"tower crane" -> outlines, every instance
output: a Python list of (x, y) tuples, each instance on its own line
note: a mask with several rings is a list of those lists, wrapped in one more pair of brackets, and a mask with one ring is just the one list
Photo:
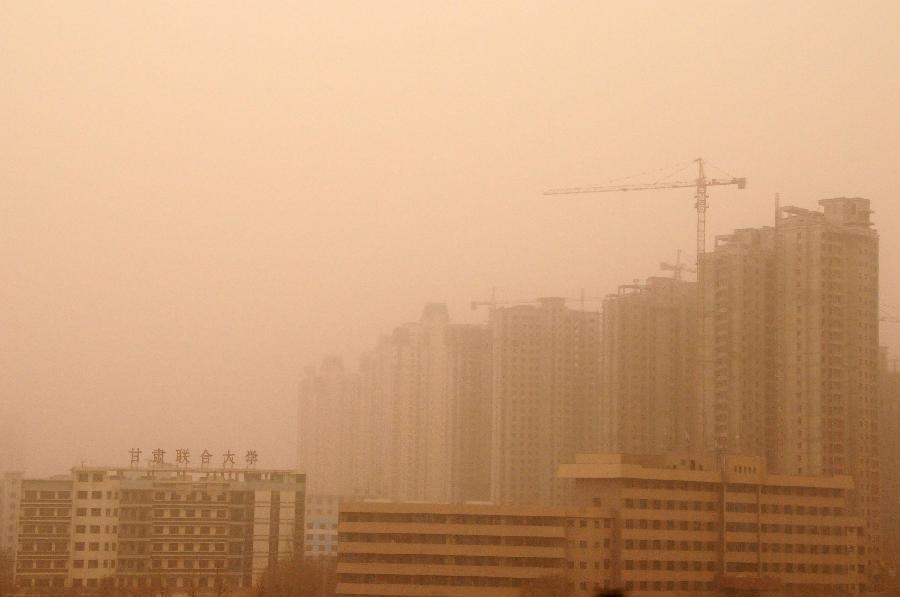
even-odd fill
[(677, 281), (681, 281), (683, 272), (696, 273), (697, 270), (689, 268), (681, 261), (681, 250), (679, 249), (676, 255), (676, 259), (674, 264), (666, 262), (660, 262), (659, 266), (662, 271), (673, 271), (673, 278)]
[(703, 158), (698, 158), (693, 161), (698, 165), (698, 176), (694, 181), (658, 182), (642, 184), (559, 188), (545, 191), (544, 195), (556, 195), (636, 191), (695, 187), (695, 207), (697, 215), (696, 240), (697, 246), (697, 264), (699, 269), (702, 254), (705, 253), (706, 221), (706, 213), (708, 205), (708, 187), (715, 186), (736, 185), (738, 189), (744, 189), (746, 185), (746, 178), (740, 177), (718, 178), (707, 178), (705, 170), (705, 163)]
[[(658, 181), (653, 183), (581, 187), (559, 188), (545, 191), (544, 195), (559, 195), (632, 191), (683, 188), (695, 188), (696, 232), (697, 294), (696, 308), (699, 325), (704, 326), (704, 311), (703, 307), (704, 283), (702, 272), (702, 262), (706, 246), (706, 213), (708, 205), (708, 188), (712, 186), (721, 186), (734, 185), (739, 189), (746, 188), (746, 178), (729, 176), (725, 178), (707, 178), (704, 158), (698, 158), (693, 161), (697, 164), (698, 172), (696, 179), (689, 181)], [(696, 365), (698, 369), (697, 382), (697, 396), (702, 400), (705, 394), (704, 377), (701, 370), (705, 357), (702, 346), (698, 343)], [(674, 266), (670, 266), (675, 275), (676, 279), (680, 278), (679, 263)], [(689, 443), (697, 442), (700, 438), (688, 438)]]

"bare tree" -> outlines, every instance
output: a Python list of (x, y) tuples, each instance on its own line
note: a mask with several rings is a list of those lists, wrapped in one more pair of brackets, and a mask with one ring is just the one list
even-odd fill
[(14, 565), (15, 559), (11, 550), (5, 550), (0, 553), (0, 595), (6, 595), (11, 594), (14, 590)]
[(552, 576), (545, 576), (526, 581), (521, 588), (520, 597), (568, 597), (567, 592), (567, 582), (565, 576), (554, 575)]
[(279, 562), (263, 575), (253, 593), (254, 597), (333, 597), (335, 593), (336, 580), (334, 563), (326, 561), (308, 562), (299, 557)]

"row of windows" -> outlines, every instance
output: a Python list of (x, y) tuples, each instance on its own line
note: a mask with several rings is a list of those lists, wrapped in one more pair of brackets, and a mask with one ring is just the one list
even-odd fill
[(80, 569), (84, 568), (95, 569), (100, 567), (105, 568), (116, 568), (116, 560), (79, 560), (73, 560), (73, 568)]
[(624, 545), (625, 549), (634, 550), (667, 550), (690, 551), (716, 551), (716, 542), (685, 541), (661, 540), (635, 540), (629, 539), (624, 541)]
[(232, 576), (223, 576), (217, 571), (214, 576), (190, 576), (182, 577), (172, 576), (167, 572), (165, 578), (155, 575), (151, 577), (123, 578), (115, 578), (115, 585), (122, 588), (155, 587), (165, 586), (171, 588), (180, 587), (217, 588), (217, 594), (229, 594), (228, 588), (239, 587), (251, 587), (251, 576), (245, 575), (243, 579)]
[[(205, 543), (171, 543), (167, 544), (159, 543), (154, 543), (151, 549), (155, 552), (163, 551), (166, 546), (168, 547), (167, 551), (172, 552), (182, 551), (185, 552), (192, 552), (196, 550), (202, 552), (206, 552), (210, 551), (211, 547), (216, 551), (222, 552), (225, 551), (225, 543), (220, 542), (215, 544)], [(232, 544), (230, 551), (240, 553), (241, 548), (241, 544)]]
[(339, 557), (339, 562), (362, 563), (377, 563), (435, 565), (511, 567), (561, 568), (564, 562), (563, 558), (515, 557), (444, 555), (410, 554), (374, 554), (342, 553)]
[[(56, 492), (52, 491), (25, 491), (23, 494), (23, 501), (50, 500), (67, 500), (71, 499), (71, 491), (60, 491)], [(11, 494), (11, 498), (15, 498), (15, 494)]]
[[(226, 509), (219, 509), (215, 511), (207, 509), (200, 510), (192, 509), (152, 509), (153, 516), (157, 518), (162, 518), (166, 516), (171, 517), (202, 518), (212, 518), (214, 514), (216, 518), (223, 519), (227, 517), (228, 513)], [(234, 513), (242, 514), (242, 510), (235, 510)]]
[(82, 472), (78, 473), (76, 477), (78, 482), (102, 482), (104, 479), (104, 474), (99, 472), (91, 473)]
[(697, 520), (693, 521), (679, 520), (681, 521), (669, 520), (626, 519), (625, 518), (624, 525), (626, 529), (654, 529), (659, 530), (664, 529), (668, 530), (695, 531), (715, 531), (718, 527), (717, 523), (708, 521), (706, 522)]
[(499, 536), (477, 535), (429, 535), (378, 533), (339, 533), (339, 542), (386, 543), (425, 544), (489, 545), (525, 546), (546, 547), (565, 547), (565, 540), (561, 538), (541, 537)]
[(23, 508), (23, 518), (44, 517), (69, 517), (71, 514), (71, 508), (55, 508), (44, 507), (40, 508)]
[(68, 534), (69, 527), (66, 525), (22, 525), (20, 535), (33, 535), (37, 534), (44, 535), (54, 534), (63, 535)]
[[(223, 535), (227, 534), (228, 530), (225, 526), (216, 527), (202, 526), (201, 527), (187, 526), (182, 527), (178, 526), (153, 526), (152, 530), (154, 535), (177, 535), (181, 534), (188, 535), (192, 535), (196, 534), (205, 535), (213, 534), (218, 535)], [(232, 528), (232, 535), (237, 534), (241, 534), (241, 528)]]
[(712, 591), (715, 587), (715, 583), (708, 581), (676, 581), (672, 580), (664, 581), (632, 581), (630, 580), (625, 582), (625, 589), (629, 591), (638, 590), (671, 591), (680, 590), (685, 591), (689, 590), (698, 591)]
[(713, 502), (691, 501), (659, 500), (637, 499), (628, 498), (624, 500), (625, 507), (630, 509), (679, 510), (708, 511), (716, 511), (717, 503)]
[(672, 571), (674, 570), (713, 571), (718, 571), (718, 563), (715, 561), (672, 561), (650, 560), (624, 560), (624, 570), (667, 570)]
[(529, 526), (562, 526), (564, 519), (559, 517), (539, 516), (515, 516), (460, 514), (362, 512), (361, 512), (342, 512), (339, 519), (344, 522), (379, 522), (443, 524)]
[[(75, 530), (76, 534), (97, 534), (101, 533), (101, 525), (76, 525)], [(103, 530), (104, 533), (117, 533), (117, 525), (104, 525)]]
[(501, 578), (474, 576), (411, 575), (340, 574), (338, 582), (369, 585), (392, 584), (450, 586), (482, 586), (505, 587), (520, 587), (525, 579), (499, 577)]
[[(85, 490), (79, 490), (76, 494), (77, 498), (82, 500), (87, 499), (104, 499), (103, 491), (95, 490), (89, 492)], [(106, 491), (106, 499), (118, 499), (118, 492)]]
[(56, 570), (65, 570), (67, 567), (67, 560), (63, 559), (53, 560), (55, 561), (45, 560), (38, 560), (36, 561), (18, 558), (17, 561), (17, 569), (21, 571), (36, 569), (41, 570), (48, 570), (52, 568)]
[[(170, 569), (195, 569), (195, 560), (187, 559), (182, 560), (170, 559), (165, 561), (165, 568)], [(196, 560), (197, 569), (205, 569), (210, 568), (221, 569), (225, 569), (225, 560)], [(233, 569), (240, 568), (241, 561), (236, 559), (228, 561), (228, 568)], [(152, 563), (152, 569), (159, 569), (163, 568), (163, 561), (155, 559)]]
[(807, 525), (769, 524), (762, 524), (761, 527), (762, 532), (767, 533), (798, 534), (803, 534), (833, 536), (855, 536), (859, 531), (859, 529), (852, 527), (824, 526)]
[(42, 553), (48, 553), (52, 552), (59, 553), (64, 553), (68, 551), (68, 543), (64, 542), (34, 542), (32, 543), (24, 542), (19, 543), (19, 553), (37, 552)]
[[(76, 542), (74, 545), (74, 551), (100, 551), (100, 542)], [(106, 541), (103, 545), (103, 551), (115, 551), (117, 544), (114, 542), (110, 543)]]

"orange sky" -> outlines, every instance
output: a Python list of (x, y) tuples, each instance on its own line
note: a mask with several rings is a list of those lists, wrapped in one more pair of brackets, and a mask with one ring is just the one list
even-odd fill
[[(542, 197), (545, 188), (596, 183), (703, 157), (750, 182), (747, 190), (712, 189), (709, 236), (772, 222), (775, 191), (788, 203), (813, 208), (818, 198), (845, 195), (871, 198), (882, 239), (882, 303), (900, 317), (900, 201), (900, 117), (900, 4), (893, 2), (521, 2), (154, 3), (18, 1), (0, 4), (0, 414), (0, 435), (12, 418), (27, 431), (26, 465), (35, 474), (59, 472), (78, 462), (122, 464), (130, 447), (258, 450), (266, 466), (293, 466), (296, 386), (301, 369), (331, 352), (352, 359), (395, 323), (417, 318), (424, 301), (447, 301), (456, 320), (477, 320), (467, 303), (497, 288), (502, 298), (605, 293), (632, 279), (658, 273), (657, 263), (681, 249), (692, 259), (694, 226), (691, 190), (561, 198)], [(900, 324), (884, 324), (882, 340), (900, 348)]]

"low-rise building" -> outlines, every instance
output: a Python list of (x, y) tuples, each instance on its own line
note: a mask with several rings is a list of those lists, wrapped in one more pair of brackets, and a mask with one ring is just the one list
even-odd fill
[(67, 479), (24, 480), (19, 510), (18, 541), (15, 581), (22, 594), (40, 593), (51, 587), (98, 589), (105, 587), (143, 589), (152, 587), (166, 590), (170, 596), (253, 587), (271, 563), (303, 552), (305, 496), (305, 475), (289, 471), (165, 465), (127, 468), (77, 467)]
[(613, 539), (612, 520), (604, 511), (594, 508), (575, 509), (562, 507), (477, 504), (442, 504), (375, 502), (343, 503), (340, 508), (337, 594), (342, 596), (517, 597), (528, 584), (543, 581), (564, 583), (573, 597), (593, 595), (598, 589), (610, 587), (612, 564), (607, 556)]
[(559, 583), (570, 597), (593, 597), (598, 589), (621, 588), (631, 597), (741, 595), (798, 596), (859, 596), (866, 582), (863, 519), (851, 515), (848, 494), (854, 490), (850, 476), (809, 476), (768, 474), (764, 458), (721, 454), (641, 456), (622, 454), (579, 455), (574, 463), (560, 466), (560, 476), (573, 484), (574, 503), (569, 506), (363, 502), (341, 504), (338, 527), (338, 596), (464, 597), (517, 597), (532, 584)]
[(560, 466), (560, 476), (574, 481), (575, 503), (604, 508), (614, 512), (614, 539), (610, 553), (613, 582), (635, 597), (658, 595), (718, 595), (731, 590), (754, 594), (839, 596), (858, 595), (865, 582), (863, 519), (850, 515), (848, 497), (854, 486), (850, 476), (809, 476), (768, 474), (762, 457), (716, 455), (700, 458), (685, 455), (639, 456), (620, 454), (579, 455), (575, 463)]

